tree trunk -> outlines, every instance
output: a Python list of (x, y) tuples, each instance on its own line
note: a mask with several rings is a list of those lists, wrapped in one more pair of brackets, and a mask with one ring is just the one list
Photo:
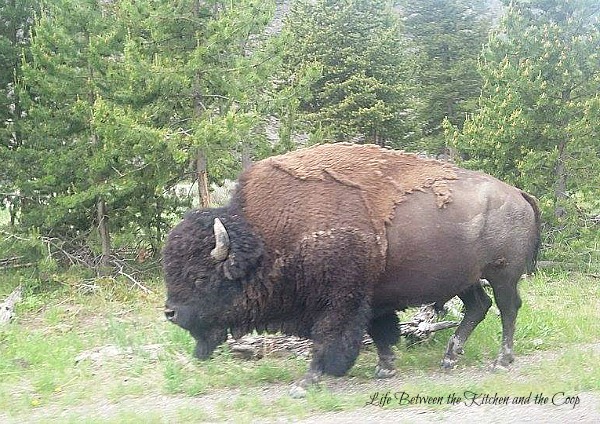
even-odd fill
[[(9, 113), (12, 119), (12, 123), (9, 133), (11, 133), (12, 143), (8, 144), (9, 154), (21, 147), (23, 138), (21, 133), (22, 123), (24, 121), (21, 103), (21, 98), (19, 97), (17, 88), (22, 75), (21, 66), (23, 58), (19, 55), (15, 55), (12, 65), (13, 82), (15, 85), (14, 90), (8, 90), (13, 92), (7, 96), (10, 103), (12, 103), (13, 109)], [(29, 23), (25, 23), (25, 28), (22, 28), (17, 19), (8, 19), (8, 25), (10, 25), (10, 30), (8, 31), (10, 44), (15, 47), (22, 45), (26, 42), (29, 44), (28, 35)], [(22, 210), (23, 202), (14, 196), (8, 206), (11, 227), (15, 226), (18, 211)], [(17, 10), (17, 0), (10, 1), (10, 10)]]
[(373, 140), (372, 142), (377, 145), (381, 147), (385, 147), (385, 143), (383, 139), (383, 137), (381, 137), (379, 132), (375, 129), (374, 128), (372, 135)]
[(210, 205), (210, 195), (208, 187), (207, 162), (205, 152), (201, 149), (199, 149), (197, 154), (196, 161), (196, 168), (198, 185), (199, 203), (200, 207), (204, 208), (208, 208)]
[(108, 265), (108, 261), (111, 254), (111, 248), (110, 235), (108, 223), (108, 217), (106, 211), (106, 204), (103, 198), (99, 198), (97, 202), (97, 209), (98, 229), (101, 241), (102, 249), (102, 253), (100, 263), (102, 269)]
[[(555, 171), (556, 182), (555, 183), (555, 209), (554, 213), (556, 218), (563, 218), (566, 214), (565, 203), (565, 199), (567, 199), (567, 172), (566, 168), (568, 135), (564, 134), (558, 145), (558, 156)], [(562, 100), (564, 104), (570, 100), (571, 90), (567, 89), (562, 92)], [(561, 124), (561, 128), (566, 128), (566, 121)]]
[[(210, 205), (210, 196), (208, 188), (207, 160), (205, 151), (199, 146), (196, 155), (196, 169), (198, 188), (199, 207), (204, 208), (208, 208)], [(206, 108), (203, 102), (203, 95), (201, 89), (202, 74), (200, 69), (198, 69), (194, 76), (192, 91), (192, 98), (194, 109), (194, 119), (201, 119), (202, 115), (206, 112)], [(200, 15), (200, 7), (204, 3), (201, 1), (194, 1), (192, 8), (192, 16), (197, 19)]]
[(242, 147), (242, 160), (241, 158), (242, 164), (242, 169), (245, 170), (251, 167), (252, 163), (250, 147), (248, 145), (244, 144)]
[(567, 197), (566, 190), (567, 192), (566, 183), (566, 169), (565, 165), (566, 157), (566, 140), (562, 140), (559, 144), (558, 149), (558, 155), (556, 169), (555, 201), (555, 217), (560, 218), (566, 215), (566, 210), (564, 206), (564, 201)]
[[(448, 98), (446, 102), (446, 112), (448, 120), (450, 120), (454, 125), (454, 99), (452, 98)], [(443, 124), (439, 121), (439, 125)]]
[(16, 221), (17, 209), (13, 203), (11, 201), (8, 206), (8, 208), (10, 219), (10, 226), (13, 227), (15, 226)]
[(163, 203), (163, 199), (159, 196), (155, 196), (156, 208), (155, 219), (156, 231), (156, 235), (155, 239), (152, 244), (152, 251), (153, 255), (159, 251), (159, 247), (162, 240), (162, 227), (161, 225), (162, 221)]

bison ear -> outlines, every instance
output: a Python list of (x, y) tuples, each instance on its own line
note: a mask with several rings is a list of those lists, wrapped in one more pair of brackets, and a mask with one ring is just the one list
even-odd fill
[(247, 246), (242, 245), (240, 246), (235, 246), (239, 249), (231, 252), (226, 260), (221, 263), (224, 276), (229, 280), (233, 281), (242, 279), (257, 272), (256, 268), (259, 266), (263, 252), (261, 245)]
[(213, 228), (215, 240), (215, 248), (211, 251), (211, 255), (216, 261), (221, 262), (227, 259), (229, 254), (230, 242), (229, 236), (225, 227), (219, 218), (215, 218)]

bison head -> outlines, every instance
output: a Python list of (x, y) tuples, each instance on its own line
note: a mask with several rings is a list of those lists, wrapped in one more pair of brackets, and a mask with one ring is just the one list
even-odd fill
[(259, 276), (258, 271), (262, 256), (262, 245), (259, 240), (250, 230), (240, 215), (228, 213), (225, 209), (195, 210), (187, 214), (184, 218), (169, 234), (163, 253), (163, 261), (167, 291), (167, 299), (165, 307), (165, 316), (171, 322), (189, 331), (196, 341), (195, 356), (201, 359), (209, 358), (218, 345), (226, 341), (228, 329), (239, 326), (245, 319), (244, 287)]

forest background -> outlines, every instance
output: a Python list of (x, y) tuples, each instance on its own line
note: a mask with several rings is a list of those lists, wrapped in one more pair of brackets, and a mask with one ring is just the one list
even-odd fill
[(32, 269), (27, 277), (46, 287), (67, 267), (92, 275), (118, 274), (134, 283), (141, 269), (155, 273), (165, 233), (193, 203), (205, 206), (219, 203), (223, 185), (254, 161), (318, 142), (374, 143), (453, 161), (464, 167), (482, 170), (537, 196), (543, 213), (543, 261), (597, 275), (600, 267), (600, 4), (595, 0), (431, 0), (413, 1), (361, 0), (330, 1), (194, 0), (0, 0), (0, 269)]

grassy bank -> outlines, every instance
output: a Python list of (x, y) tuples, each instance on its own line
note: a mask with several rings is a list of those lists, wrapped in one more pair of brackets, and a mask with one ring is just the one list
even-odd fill
[[(398, 378), (378, 383), (371, 378), (377, 357), (373, 348), (367, 347), (348, 376), (341, 379), (326, 379), (319, 390), (313, 390), (305, 400), (292, 400), (287, 395), (287, 384), (302, 375), (308, 365), (306, 359), (290, 357), (248, 361), (235, 358), (223, 347), (211, 361), (199, 362), (191, 359), (192, 341), (187, 333), (165, 322), (162, 316), (163, 288), (159, 280), (145, 283), (153, 292), (144, 293), (122, 281), (96, 279), (83, 282), (73, 275), (55, 276), (53, 289), (41, 291), (29, 286), (13, 323), (0, 328), (0, 421), (71, 422), (118, 422), (211, 421), (229, 419), (240, 421), (278, 417), (302, 418), (315, 413), (362, 408), (376, 389), (442, 396), (467, 390), (524, 396), (532, 392), (600, 392), (600, 353), (588, 345), (600, 342), (600, 286), (597, 279), (581, 275), (542, 273), (521, 282), (521, 291), (524, 303), (517, 322), (516, 345), (518, 373), (487, 373), (486, 368), (498, 352), (501, 332), (499, 315), (492, 309), (468, 342), (459, 368), (449, 375), (440, 372), (438, 366), (451, 330), (438, 333), (431, 342), (407, 349), (401, 342), (398, 347)], [(26, 274), (0, 274), (0, 297), (4, 298), (17, 284), (28, 281)], [(527, 358), (541, 353), (543, 359), (528, 366)]]

